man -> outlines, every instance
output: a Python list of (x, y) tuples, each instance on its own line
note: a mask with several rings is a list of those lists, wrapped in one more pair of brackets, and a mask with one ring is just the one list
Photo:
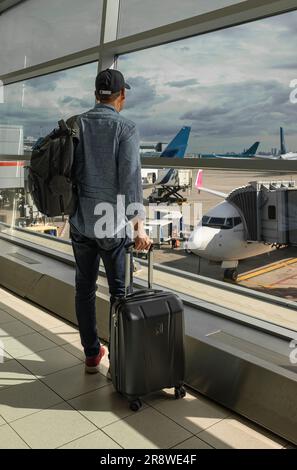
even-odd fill
[[(109, 287), (112, 305), (117, 298), (125, 296), (125, 246), (130, 239), (122, 229), (128, 219), (132, 220), (136, 250), (149, 249), (151, 242), (144, 229), (144, 210), (139, 210), (134, 217), (130, 214), (127, 219), (124, 212), (134, 204), (142, 204), (143, 200), (138, 132), (135, 124), (120, 115), (126, 100), (126, 90), (130, 88), (119, 71), (107, 69), (96, 77), (96, 103), (95, 108), (79, 116), (78, 121), (80, 129), (80, 141), (76, 150), (73, 174), (78, 190), (78, 206), (74, 215), (70, 218), (71, 236), (76, 264), (76, 311), (82, 343), (86, 357), (85, 368), (87, 373), (95, 373), (99, 371), (99, 365), (106, 349), (100, 345), (96, 324), (96, 283), (98, 275), (100, 259), (104, 262)], [(123, 206), (119, 207), (119, 195)]]

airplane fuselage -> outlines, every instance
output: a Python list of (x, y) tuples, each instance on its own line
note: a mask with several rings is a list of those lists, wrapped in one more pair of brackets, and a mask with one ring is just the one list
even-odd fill
[(227, 261), (238, 261), (265, 253), (271, 250), (270, 246), (255, 242), (250, 243), (245, 240), (245, 232), (243, 223), (239, 213), (229, 202), (225, 201), (212, 209), (205, 215), (191, 235), (186, 247), (194, 254), (210, 261), (222, 262)]
[(290, 152), (285, 154), (280, 155), (280, 157), (279, 158), (283, 160), (297, 160), (297, 153)]
[(251, 158), (255, 156), (253, 155), (233, 154), (218, 154), (212, 153), (214, 154), (201, 154), (201, 158)]

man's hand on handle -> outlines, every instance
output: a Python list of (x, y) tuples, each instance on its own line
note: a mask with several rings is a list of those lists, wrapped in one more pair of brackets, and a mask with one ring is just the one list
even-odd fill
[(136, 234), (135, 239), (135, 249), (136, 251), (140, 251), (149, 250), (153, 242), (146, 233), (142, 221), (139, 221), (135, 226), (135, 230)]

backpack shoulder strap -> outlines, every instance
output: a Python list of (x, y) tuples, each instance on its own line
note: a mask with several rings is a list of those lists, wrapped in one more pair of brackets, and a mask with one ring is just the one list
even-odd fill
[(66, 122), (67, 127), (68, 127), (74, 131), (74, 137), (79, 140), (80, 133), (80, 129), (78, 121), (79, 115), (77, 115), (70, 117)]

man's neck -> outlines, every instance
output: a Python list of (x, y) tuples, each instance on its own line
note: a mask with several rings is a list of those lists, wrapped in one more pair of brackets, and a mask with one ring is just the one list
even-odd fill
[(106, 103), (101, 102), (97, 101), (97, 104), (101, 104), (107, 106), (113, 107), (117, 112), (120, 112), (121, 111), (120, 106), (119, 104), (114, 102)]

